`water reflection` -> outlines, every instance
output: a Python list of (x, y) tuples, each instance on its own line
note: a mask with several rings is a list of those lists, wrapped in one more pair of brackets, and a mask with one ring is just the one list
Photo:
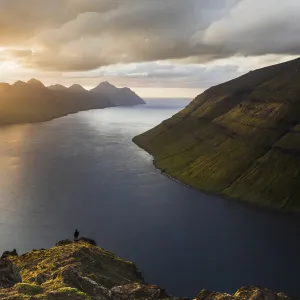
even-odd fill
[(159, 109), (159, 101), (151, 105), (131, 108), (117, 108), (85, 112), (41, 124), (14, 126), (0, 129), (0, 162), (0, 251), (16, 248), (21, 252), (37, 248), (52, 246), (57, 240), (69, 237), (74, 229), (78, 227), (81, 233), (97, 240), (100, 245), (124, 257), (136, 262), (148, 281), (165, 287), (175, 295), (193, 296), (201, 288), (230, 292), (243, 285), (255, 284), (300, 295), (298, 280), (300, 241), (300, 220), (247, 206), (241, 203), (203, 194), (175, 182), (164, 176), (152, 166), (152, 157), (130, 142), (133, 136), (150, 128), (173, 114), (179, 109), (176, 105)]

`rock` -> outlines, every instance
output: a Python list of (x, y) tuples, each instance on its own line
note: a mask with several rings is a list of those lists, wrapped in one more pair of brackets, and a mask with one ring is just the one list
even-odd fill
[(258, 300), (297, 300), (298, 298), (280, 293), (275, 292), (268, 289), (264, 288), (249, 286), (247, 287), (243, 287), (238, 290), (234, 295), (234, 299), (241, 299)]
[[(89, 238), (83, 237), (82, 237), (77, 241), (87, 243), (94, 246), (97, 246), (97, 244), (95, 240)], [(67, 245), (73, 243), (73, 241), (69, 239), (64, 239), (66, 240), (62, 240), (56, 243), (55, 246), (62, 246)]]
[(169, 297), (164, 290), (156, 286), (152, 285), (147, 285), (136, 283), (132, 283), (134, 284), (131, 284), (115, 287), (111, 289), (111, 290), (114, 300), (119, 300), (150, 299), (166, 299)]
[(97, 244), (95, 240), (89, 238), (83, 237), (82, 236), (79, 240), (79, 241), (87, 243), (94, 246), (97, 246)]
[(47, 281), (48, 280), (49, 280), (53, 277), (50, 274), (46, 273), (40, 273), (40, 275), (39, 273), (35, 279), (35, 282), (40, 285)]
[(268, 289), (250, 286), (248, 287), (243, 287), (237, 291), (234, 295), (231, 295), (223, 293), (219, 293), (206, 290), (203, 290), (193, 299), (198, 300), (297, 300), (297, 298), (295, 297), (286, 295), (282, 293), (277, 293)]
[(55, 246), (62, 246), (67, 245), (73, 243), (70, 239), (64, 239), (66, 240), (62, 240), (56, 243)]
[(10, 256), (18, 256), (18, 254), (16, 250), (17, 249), (13, 249), (13, 251), (7, 251), (3, 252), (2, 257), (1, 255), (1, 259), (8, 258)]
[[(51, 291), (48, 295), (47, 299), (52, 300), (64, 300), (68, 299), (73, 300), (84, 300), (91, 299), (89, 296), (77, 289), (68, 287), (64, 287), (57, 290)], [(98, 298), (95, 298), (92, 300), (96, 299)]]
[(96, 282), (89, 278), (81, 275), (77, 272), (77, 270), (72, 267), (67, 267), (62, 273), (63, 281), (66, 285), (77, 289), (91, 296), (96, 296), (100, 298), (98, 299), (105, 299), (107, 300), (112, 299), (110, 291)]
[[(153, 285), (148, 285), (143, 279), (136, 266), (131, 262), (124, 260), (112, 253), (84, 241), (75, 243), (70, 240), (65, 240), (57, 243), (57, 246), (43, 251), (32, 251), (18, 257), (12, 256), (8, 259), (0, 259), (0, 299), (7, 300), (17, 299), (46, 300), (125, 300), (186, 300), (186, 298), (175, 298), (169, 295), (160, 287)], [(241, 288), (233, 295), (203, 290), (193, 299), (197, 300), (296, 300), (297, 298), (262, 288), (250, 286)], [(22, 270), (22, 280), (17, 269)]]
[(22, 282), (22, 280), (18, 269), (10, 260), (6, 259), (0, 259), (0, 288), (7, 288), (12, 287), (17, 283)]
[[(16, 291), (21, 294), (32, 296), (34, 295), (41, 294), (43, 291), (42, 287), (38, 286), (40, 285), (36, 285), (25, 283), (17, 283), (15, 287)], [(32, 298), (33, 297), (29, 298), (32, 299)]]
[(194, 299), (195, 300), (234, 300), (233, 296), (232, 296), (228, 294), (224, 294), (210, 291), (206, 290), (203, 290), (199, 293), (198, 293)]

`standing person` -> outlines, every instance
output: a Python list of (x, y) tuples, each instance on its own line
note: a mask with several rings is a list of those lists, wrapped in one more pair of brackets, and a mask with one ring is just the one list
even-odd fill
[(79, 231), (76, 229), (74, 233), (74, 242), (77, 242), (78, 241)]

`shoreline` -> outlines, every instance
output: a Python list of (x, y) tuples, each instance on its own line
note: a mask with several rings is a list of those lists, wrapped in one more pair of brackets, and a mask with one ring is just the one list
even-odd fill
[(35, 124), (47, 122), (51, 121), (64, 117), (71, 115), (77, 114), (77, 113), (90, 111), (95, 110), (100, 110), (109, 108), (122, 107), (130, 107), (147, 104), (145, 103), (138, 103), (140, 104), (128, 105), (123, 105), (111, 106), (99, 108), (93, 108), (81, 110), (76, 111), (68, 113), (54, 117), (49, 119), (32, 121), (26, 121), (7, 123), (1, 123), (0, 121), (0, 128), (8, 126), (19, 125), (31, 124)]
[(156, 169), (163, 175), (176, 182), (186, 187), (190, 188), (199, 192), (207, 195), (221, 198), (224, 200), (234, 202), (239, 205), (241, 205), (245, 207), (247, 207), (253, 210), (258, 210), (283, 216), (289, 216), (295, 218), (300, 218), (300, 212), (289, 210), (283, 210), (279, 208), (269, 206), (265, 205), (260, 205), (246, 201), (241, 199), (228, 196), (225, 195), (221, 193), (212, 192), (199, 189), (189, 184), (174, 177), (169, 173), (159, 168), (156, 163), (155, 158), (154, 156), (143, 147), (134, 141), (135, 137), (131, 139), (133, 140), (132, 141), (135, 145), (143, 150), (152, 156), (152, 163), (155, 168)]

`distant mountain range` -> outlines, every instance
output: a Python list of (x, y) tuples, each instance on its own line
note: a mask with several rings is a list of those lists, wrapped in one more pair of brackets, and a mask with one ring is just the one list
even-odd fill
[(32, 79), (27, 82), (18, 81), (11, 85), (4, 83), (0, 83), (0, 124), (9, 124), (29, 122), (39, 122), (44, 121), (85, 110), (98, 109), (115, 106), (131, 106), (145, 103), (140, 97), (128, 88), (117, 88), (107, 82), (100, 83), (97, 87), (89, 91), (77, 84), (75, 84), (68, 88), (62, 85), (57, 84), (48, 87), (44, 86), (41, 82), (35, 79)]
[(156, 166), (175, 178), (199, 189), (224, 195), (250, 202), (257, 205), (300, 212), (300, 58), (288, 62), (252, 71), (238, 78), (211, 88), (195, 98), (186, 108), (158, 126), (143, 134), (134, 138), (135, 142), (154, 156)]

